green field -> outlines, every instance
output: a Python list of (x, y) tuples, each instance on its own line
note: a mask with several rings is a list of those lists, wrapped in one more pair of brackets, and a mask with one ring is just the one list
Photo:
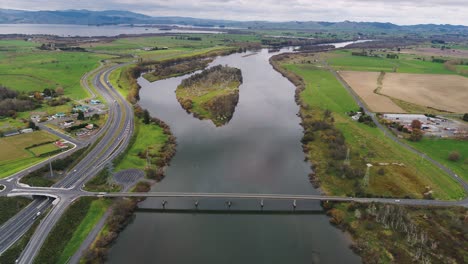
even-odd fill
[[(366, 191), (372, 195), (395, 196), (405, 196), (420, 197), (426, 186), (430, 186), (434, 192), (434, 196), (440, 199), (458, 199), (465, 196), (462, 188), (450, 177), (429, 162), (422, 160), (416, 155), (395, 143), (385, 136), (379, 129), (370, 127), (366, 125), (352, 121), (345, 113), (358, 108), (353, 99), (335, 78), (331, 72), (320, 69), (310, 65), (294, 65), (285, 65), (286, 68), (304, 78), (306, 89), (301, 95), (302, 100), (312, 109), (306, 113), (313, 114), (328, 109), (332, 111), (336, 127), (344, 134), (347, 144), (351, 150), (351, 160), (355, 159), (357, 163), (363, 160), (373, 163), (404, 163), (405, 167), (391, 167), (385, 168), (385, 175), (377, 175), (378, 166), (374, 166), (371, 170), (370, 184)], [(321, 178), (322, 182), (322, 187), (326, 192), (339, 195), (352, 192), (354, 183), (336, 176), (327, 176), (330, 172), (324, 172)], [(311, 160), (319, 164), (325, 162), (326, 157), (322, 156), (316, 151), (311, 151)], [(320, 140), (314, 140), (311, 149), (326, 148)]]
[(14, 41), (0, 41), (0, 83), (14, 90), (27, 92), (38, 91), (42, 91), (46, 88), (53, 89), (60, 87), (64, 88), (65, 95), (74, 99), (82, 99), (88, 96), (87, 91), (80, 86), (80, 79), (83, 74), (99, 66), (99, 61), (103, 59), (110, 58), (110, 56), (84, 52), (43, 51), (33, 48), (36, 44), (28, 42)]
[(28, 167), (45, 159), (36, 157), (30, 152), (25, 149), (35, 144), (57, 140), (57, 137), (45, 131), (36, 131), (32, 133), (22, 134), (10, 137), (0, 138), (0, 149), (2, 150), (0, 153), (0, 164), (1, 168), (0, 174), (0, 178), (2, 178), (10, 175)]
[(51, 143), (49, 144), (47, 144), (31, 148), (28, 150), (30, 151), (36, 156), (38, 156), (52, 152), (58, 149), (58, 148), (55, 144)]
[(415, 55), (399, 54), (399, 59), (390, 59), (378, 57), (352, 56), (350, 50), (340, 50), (332, 53), (328, 58), (328, 62), (334, 69), (339, 70), (366, 71), (380, 71), (393, 72), (395, 68), (397, 73), (432, 74), (457, 74), (445, 68), (444, 67), (443, 63), (437, 63), (431, 62), (429, 57), (426, 61), (418, 60)]
[(149, 149), (150, 153), (156, 155), (164, 145), (168, 138), (168, 136), (163, 133), (163, 129), (155, 125), (151, 124), (146, 125), (140, 120), (136, 118), (135, 123), (136, 126), (134, 134), (135, 138), (134, 142), (129, 148), (125, 155), (122, 159), (117, 165), (115, 169), (118, 171), (134, 168), (140, 169), (144, 169), (146, 165), (146, 159), (138, 157), (138, 154), (145, 151)]
[(70, 240), (67, 242), (65, 247), (61, 253), (59, 259), (57, 263), (61, 263), (65, 264), (72, 257), (95, 226), (104, 215), (108, 209), (111, 203), (111, 200), (104, 200), (100, 199), (92, 202), (90, 207), (86, 215), (81, 222), (74, 232)]
[[(423, 138), (423, 140), (419, 142), (407, 142), (417, 149), (425, 153), (430, 157), (436, 160), (444, 165), (448, 167), (456, 173), (467, 181), (468, 181), (468, 141), (459, 140), (451, 139), (435, 139)], [(457, 151), (460, 155), (460, 159), (457, 161), (452, 161), (448, 160), (448, 155), (453, 151)]]

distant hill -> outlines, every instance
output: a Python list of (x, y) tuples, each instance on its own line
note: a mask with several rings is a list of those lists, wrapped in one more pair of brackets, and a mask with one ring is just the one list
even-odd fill
[(28, 11), (4, 9), (0, 9), (0, 24), (68, 24), (91, 25), (122, 24), (174, 24), (200, 26), (220, 26), (259, 29), (286, 29), (309, 30), (330, 30), (379, 32), (386, 31), (431, 32), (433, 34), (441, 33), (462, 34), (468, 34), (468, 26), (425, 24), (421, 25), (401, 26), (390, 23), (368, 22), (354, 22), (350, 21), (336, 22), (320, 22), (308, 21), (304, 22), (298, 21), (283, 22), (251, 21), (246, 22), (221, 20), (203, 19), (184, 17), (154, 17), (127, 11), (117, 11), (113, 10), (105, 11), (73, 10), (47, 11)]

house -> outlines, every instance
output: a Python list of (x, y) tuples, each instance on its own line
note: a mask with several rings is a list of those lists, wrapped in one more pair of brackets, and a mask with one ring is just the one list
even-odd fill
[(20, 130), (20, 133), (32, 133), (33, 131), (33, 129), (31, 128), (26, 128), (28, 129), (24, 129)]
[(61, 141), (56, 141), (54, 144), (58, 147), (62, 149), (65, 148), (69, 147)]
[(74, 121), (72, 120), (68, 120), (64, 122), (63, 125), (65, 128), (68, 127), (72, 126), (74, 123)]
[(86, 113), (90, 111), (90, 110), (88, 106), (78, 105), (79, 106), (75, 106), (73, 109), (73, 113), (74, 111), (75, 113), (81, 111), (81, 112)]
[(61, 112), (57, 113), (53, 116), (56, 118), (62, 118), (66, 117), (65, 113)]
[(20, 134), (19, 131), (15, 130), (10, 131), (4, 132), (3, 136), (6, 137), (15, 136), (13, 135), (18, 135)]
[(94, 124), (89, 124), (86, 126), (84, 127), (89, 130), (93, 130), (94, 128)]
[(94, 105), (101, 104), (101, 101), (99, 100), (91, 100), (90, 103)]

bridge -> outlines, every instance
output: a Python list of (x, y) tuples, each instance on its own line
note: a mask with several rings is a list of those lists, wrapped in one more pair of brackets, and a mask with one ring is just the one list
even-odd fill
[(238, 193), (203, 193), (181, 192), (149, 192), (145, 193), (131, 192), (118, 192), (114, 193), (100, 192), (89, 192), (82, 190), (73, 190), (62, 188), (53, 188), (23, 187), (11, 189), (6, 195), (10, 197), (17, 196), (38, 196), (49, 197), (55, 199), (75, 199), (79, 197), (93, 197), (116, 198), (122, 197), (129, 198), (133, 197), (138, 198), (150, 198), (154, 201), (151, 209), (171, 211), (227, 211), (267, 211), (290, 212), (316, 211), (319, 206), (319, 202), (347, 202), (370, 203), (382, 203), (421, 206), (461, 206), (468, 207), (468, 199), (456, 201), (447, 201), (416, 199), (380, 198), (347, 197), (341, 196), (331, 196), (316, 194), (260, 194)]

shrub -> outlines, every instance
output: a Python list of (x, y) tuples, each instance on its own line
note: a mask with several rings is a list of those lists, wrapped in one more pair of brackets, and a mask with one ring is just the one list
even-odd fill
[(448, 159), (451, 161), (458, 161), (460, 158), (460, 153), (456, 151), (453, 151), (449, 154)]

